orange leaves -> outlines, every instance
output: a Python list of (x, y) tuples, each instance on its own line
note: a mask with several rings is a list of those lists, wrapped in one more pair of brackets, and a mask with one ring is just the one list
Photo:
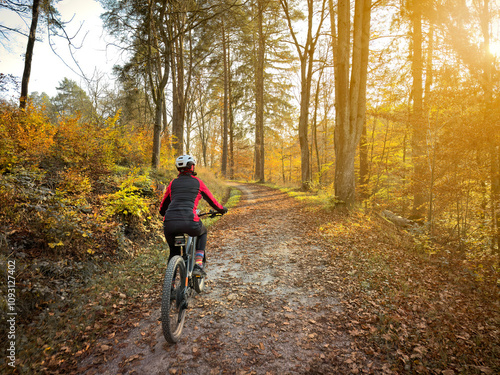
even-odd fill
[(91, 192), (91, 183), (88, 177), (82, 174), (77, 170), (73, 168), (69, 168), (59, 173), (61, 179), (58, 188), (62, 191), (69, 195), (79, 197), (84, 197)]
[[(84, 123), (75, 118), (63, 118), (57, 125), (50, 122), (49, 118), (40, 110), (30, 107), (24, 111), (3, 102), (0, 106), (0, 169), (16, 164), (24, 166), (32, 165), (38, 166), (43, 159), (58, 160), (65, 164), (70, 164), (81, 169), (109, 168), (115, 160), (118, 147), (116, 140), (120, 138), (115, 129), (116, 117), (111, 120), (107, 126), (101, 127), (95, 124)], [(129, 138), (122, 135), (123, 140)]]
[(52, 151), (53, 156), (64, 163), (76, 165), (80, 170), (94, 172), (101, 172), (110, 168), (113, 164), (115, 160), (114, 149), (114, 144), (108, 137), (110, 132), (110, 128), (101, 128), (93, 124), (83, 123), (74, 118), (68, 118), (60, 121), (57, 128), (57, 133), (55, 137), (56, 143)]
[(39, 163), (44, 155), (48, 152), (54, 142), (55, 128), (43, 114), (30, 107), (25, 111), (16, 108), (10, 107), (5, 103), (1, 103), (0, 108), (0, 168), (10, 167), (9, 165), (19, 162), (23, 165), (27, 163)]

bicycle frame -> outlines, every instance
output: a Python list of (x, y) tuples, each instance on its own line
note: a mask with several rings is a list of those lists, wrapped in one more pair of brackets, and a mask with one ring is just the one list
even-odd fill
[(195, 251), (196, 247), (197, 237), (193, 237), (186, 234), (175, 237), (175, 245), (181, 247), (181, 255), (184, 260), (186, 267), (187, 273), (186, 271), (186, 275), (185, 288), (191, 288), (190, 282), (194, 268), (195, 262)]
[(186, 257), (185, 262), (187, 260), (186, 266), (187, 268), (188, 273), (188, 277), (190, 277), (194, 268), (195, 262), (195, 253), (197, 238), (195, 237), (188, 236), (186, 243)]

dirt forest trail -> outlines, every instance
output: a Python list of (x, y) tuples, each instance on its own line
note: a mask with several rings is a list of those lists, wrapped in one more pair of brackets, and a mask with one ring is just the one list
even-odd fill
[(87, 374), (263, 374), (364, 373), (383, 373), (382, 367), (374, 359), (354, 350), (347, 327), (340, 323), (343, 312), (341, 296), (330, 287), (342, 280), (328, 260), (330, 245), (319, 237), (314, 221), (314, 213), (303, 208), (300, 203), (280, 191), (257, 185), (236, 185), (242, 192), (240, 203), (210, 229), (207, 250), (207, 281), (205, 291), (195, 297), (188, 312), (181, 340), (175, 345), (168, 344), (163, 337), (159, 320), (160, 304), (118, 343), (113, 344), (112, 354), (104, 361), (89, 356), (82, 365)]

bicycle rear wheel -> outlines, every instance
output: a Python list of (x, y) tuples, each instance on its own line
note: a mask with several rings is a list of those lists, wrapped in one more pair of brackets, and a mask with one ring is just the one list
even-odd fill
[(171, 343), (176, 343), (179, 339), (181, 335), (185, 319), (186, 307), (187, 302), (185, 292), (186, 285), (185, 285), (187, 273), (185, 263), (181, 256), (174, 256), (169, 262), (167, 268), (164, 281), (162, 295), (161, 314), (161, 318), (163, 334), (166, 340)]

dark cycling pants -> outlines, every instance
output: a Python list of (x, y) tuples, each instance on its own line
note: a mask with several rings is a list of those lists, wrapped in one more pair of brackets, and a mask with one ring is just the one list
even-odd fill
[(180, 247), (175, 247), (175, 236), (181, 235), (185, 233), (193, 237), (198, 237), (195, 251), (196, 250), (205, 250), (207, 239), (207, 230), (201, 221), (197, 222), (191, 221), (164, 221), (164, 233), (165, 237), (170, 249), (170, 254), (169, 259), (176, 255), (180, 255)]

